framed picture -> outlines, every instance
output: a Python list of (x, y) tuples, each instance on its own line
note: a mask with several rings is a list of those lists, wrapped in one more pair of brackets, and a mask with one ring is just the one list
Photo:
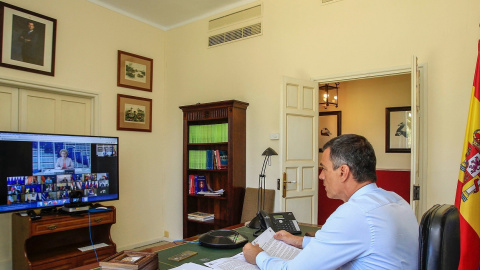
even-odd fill
[(341, 111), (332, 111), (328, 112), (319, 112), (319, 152), (323, 152), (323, 147), (328, 141), (337, 136), (341, 135)]
[(117, 86), (152, 92), (153, 59), (148, 58), (133, 54), (118, 50), (118, 61), (117, 82)]
[(0, 1), (1, 35), (1, 47), (0, 56), (1, 54), (0, 66), (47, 75), (54, 76), (55, 58), (56, 30), (56, 19), (51, 18), (34, 12), (11, 5)]
[(386, 143), (385, 141), (386, 149), (386, 153), (411, 153), (411, 133), (412, 129), (411, 122), (411, 109), (410, 105), (405, 107), (390, 107), (385, 109), (386, 117), (385, 115), (386, 123)]
[(141, 131), (146, 132), (152, 132), (152, 100), (150, 99), (118, 94), (117, 97), (117, 130)]

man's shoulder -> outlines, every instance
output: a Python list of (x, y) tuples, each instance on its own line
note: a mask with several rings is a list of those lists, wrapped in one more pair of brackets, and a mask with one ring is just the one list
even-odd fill
[(371, 190), (353, 198), (347, 202), (352, 206), (357, 207), (361, 209), (365, 212), (367, 212), (373, 209), (387, 205), (391, 204), (408, 205), (408, 203), (400, 196), (394, 192), (385, 190), (381, 188), (375, 188)]

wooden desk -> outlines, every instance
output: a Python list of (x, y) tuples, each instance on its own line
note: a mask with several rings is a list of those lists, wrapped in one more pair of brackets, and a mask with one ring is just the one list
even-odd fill
[[(203, 263), (225, 257), (230, 257), (242, 252), (242, 248), (230, 249), (217, 249), (209, 248), (195, 244), (177, 242), (177, 244), (171, 243), (141, 250), (143, 252), (158, 252), (159, 264), (159, 269), (170, 269), (181, 265), (185, 263), (191, 262), (203, 265)], [(247, 237), (250, 243), (256, 238), (252, 234), (257, 230), (245, 227), (242, 223), (232, 226), (224, 228), (236, 230)], [(198, 252), (198, 254), (179, 262), (171, 261), (167, 258), (187, 250)], [(303, 235), (308, 232), (313, 232), (319, 229), (321, 226), (306, 224), (299, 224)], [(98, 263), (93, 264), (73, 269), (74, 270), (90, 270), (98, 267)], [(193, 236), (195, 237), (186, 238), (185, 241), (196, 241), (199, 236)]]

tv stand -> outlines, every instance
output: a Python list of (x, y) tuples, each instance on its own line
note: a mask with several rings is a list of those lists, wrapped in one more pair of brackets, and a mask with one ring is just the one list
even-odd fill
[(52, 270), (69, 269), (96, 262), (95, 252), (92, 250), (82, 252), (77, 248), (91, 246), (89, 228), (89, 222), (91, 225), (91, 233), (94, 244), (104, 243), (109, 246), (97, 248), (98, 261), (102, 260), (116, 253), (116, 244), (112, 241), (110, 233), (111, 226), (116, 223), (116, 212), (115, 207), (109, 207), (112, 211), (99, 212), (81, 215), (66, 215), (58, 213), (43, 215), (41, 219), (33, 220), (27, 216), (22, 216), (17, 213), (12, 215), (12, 251), (13, 269)]

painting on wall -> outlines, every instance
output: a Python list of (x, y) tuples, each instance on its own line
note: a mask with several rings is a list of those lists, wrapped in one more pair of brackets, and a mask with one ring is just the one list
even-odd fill
[(57, 20), (28, 10), (5, 3), (0, 1), (1, 35), (0, 66), (52, 76), (54, 76), (55, 60), (56, 28)]
[(118, 55), (117, 86), (152, 92), (152, 85), (153, 77), (152, 79), (153, 69), (153, 59), (148, 58), (119, 50)]
[(119, 94), (117, 96), (117, 130), (139, 131), (148, 132), (152, 132), (152, 100), (150, 99), (125, 95)]
[(406, 106), (404, 107), (390, 107), (385, 109), (386, 117), (386, 136), (385, 134), (386, 142), (385, 141), (386, 149), (386, 153), (410, 153), (412, 140), (411, 139), (412, 126), (411, 119), (412, 121), (411, 112), (411, 106)]
[(337, 136), (341, 135), (341, 111), (332, 111), (328, 112), (319, 112), (319, 136), (318, 134), (319, 141), (319, 152), (323, 152), (323, 147), (328, 141)]

